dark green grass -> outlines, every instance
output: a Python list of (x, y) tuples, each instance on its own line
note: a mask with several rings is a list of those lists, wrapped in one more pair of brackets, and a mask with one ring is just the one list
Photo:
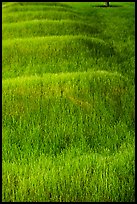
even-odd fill
[(134, 51), (135, 47), (134, 12), (134, 3), (110, 2), (111, 8), (100, 7), (105, 4), (101, 2), (66, 3), (50, 2), (46, 3), (16, 2), (10, 3), (6, 2), (2, 12), (2, 124), (2, 157), (3, 161), (2, 168), (3, 183), (2, 200), (8, 202), (36, 202), (41, 201), (62, 202), (86, 202), (131, 202), (135, 201), (135, 157), (134, 146), (135, 106), (135, 89), (134, 85), (135, 55)]

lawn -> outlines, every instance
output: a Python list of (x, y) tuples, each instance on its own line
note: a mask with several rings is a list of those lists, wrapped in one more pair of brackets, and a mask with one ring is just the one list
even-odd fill
[(105, 7), (103, 2), (23, 2), (3, 2), (2, 7), (2, 202), (63, 202), (131, 202), (135, 201), (135, 82), (135, 2), (110, 2), (110, 7)]

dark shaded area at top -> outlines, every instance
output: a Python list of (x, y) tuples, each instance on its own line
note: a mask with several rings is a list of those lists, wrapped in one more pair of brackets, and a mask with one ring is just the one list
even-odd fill
[(97, 5), (92, 7), (102, 7), (106, 8), (113, 7), (123, 7), (120, 5), (108, 5), (110, 6), (102, 5)]

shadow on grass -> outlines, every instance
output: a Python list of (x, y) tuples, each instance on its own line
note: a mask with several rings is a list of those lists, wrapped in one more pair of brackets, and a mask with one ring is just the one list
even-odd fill
[(120, 5), (111, 5), (108, 7), (104, 5), (98, 5), (96, 6), (92, 6), (94, 7), (98, 7), (102, 8), (102, 7), (106, 8), (115, 7), (123, 7)]

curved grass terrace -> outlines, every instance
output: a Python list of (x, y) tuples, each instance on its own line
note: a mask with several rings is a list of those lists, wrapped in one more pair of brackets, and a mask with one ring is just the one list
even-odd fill
[(102, 2), (25, 2), (3, 2), (2, 13), (2, 181), (2, 202), (104, 202), (135, 202), (135, 196), (135, 86), (134, 82), (135, 74), (135, 57), (134, 2), (110, 2), (111, 7), (105, 8)]
[(88, 36), (88, 35), (92, 36), (93, 35), (98, 34), (99, 30), (97, 27), (80, 22), (82, 21), (66, 20), (41, 20), (35, 19), (35, 20), (19, 22), (21, 23), (17, 26), (17, 23), (6, 23), (3, 25), (4, 35), (1, 37), (4, 39), (19, 38), (23, 38), (39, 36), (47, 36), (56, 35), (60, 36), (61, 35), (79, 35), (79, 34)]

